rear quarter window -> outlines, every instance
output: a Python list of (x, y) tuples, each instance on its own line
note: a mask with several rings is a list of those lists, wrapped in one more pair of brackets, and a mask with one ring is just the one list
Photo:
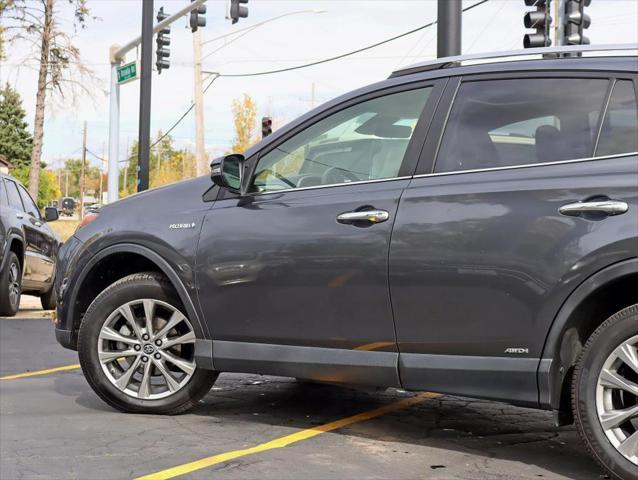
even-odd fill
[(628, 80), (619, 80), (614, 86), (601, 131), (596, 152), (596, 156), (602, 156), (638, 152), (638, 105), (633, 82)]

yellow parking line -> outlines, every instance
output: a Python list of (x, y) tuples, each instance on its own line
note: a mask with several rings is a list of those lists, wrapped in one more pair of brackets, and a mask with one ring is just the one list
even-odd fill
[(427, 392), (408, 398), (365, 412), (301, 431), (272, 440), (246, 449), (236, 450), (216, 455), (140, 477), (134, 480), (162, 480), (169, 479), (241, 457), (278, 448), (282, 448), (318, 435), (356, 423), (375, 418), (410, 406), (428, 399), (438, 398), (440, 394)]
[(11, 380), (28, 377), (43, 375), (64, 371), (79, 369), (81, 365), (77, 364), (62, 366), (50, 369), (28, 372), (16, 374), (0, 377), (0, 380)]

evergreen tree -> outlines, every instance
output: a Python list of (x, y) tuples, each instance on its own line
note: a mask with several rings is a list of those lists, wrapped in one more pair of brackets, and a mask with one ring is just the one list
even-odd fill
[(33, 140), (29, 130), (29, 124), (25, 121), (26, 113), (22, 105), (22, 101), (17, 91), (15, 90), (7, 83), (4, 88), (0, 88), (0, 154), (4, 156), (17, 168), (30, 165), (32, 149)]

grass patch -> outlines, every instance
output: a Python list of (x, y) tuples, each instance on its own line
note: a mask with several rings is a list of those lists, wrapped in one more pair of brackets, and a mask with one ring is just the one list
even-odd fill
[(73, 235), (80, 221), (74, 220), (59, 220), (54, 222), (49, 223), (49, 225), (55, 232), (59, 234), (63, 241), (66, 241), (69, 237)]

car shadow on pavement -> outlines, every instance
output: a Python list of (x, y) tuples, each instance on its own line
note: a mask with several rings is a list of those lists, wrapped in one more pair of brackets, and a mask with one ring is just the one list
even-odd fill
[[(375, 441), (394, 442), (457, 451), (485, 457), (536, 465), (550, 472), (572, 478), (601, 478), (601, 470), (588, 455), (573, 427), (555, 429), (549, 412), (515, 407), (495, 402), (463, 398), (446, 395), (420, 403), (404, 410), (337, 430), (336, 433)], [(251, 376), (237, 385), (223, 384), (205, 398), (201, 407), (193, 411), (194, 415), (213, 416), (222, 419), (227, 416), (251, 416), (251, 421), (271, 425), (281, 425), (304, 429), (373, 409), (413, 394), (399, 390), (365, 390), (325, 384), (299, 382), (292, 379), (280, 379), (270, 388), (258, 388), (270, 382), (264, 377)]]
[[(570, 478), (589, 479), (604, 478), (600, 469), (588, 455), (573, 427), (554, 429), (550, 412), (514, 407), (500, 403), (445, 395), (438, 398), (429, 399), (403, 410), (336, 430), (331, 433), (357, 439), (356, 446), (373, 449), (373, 442), (394, 442), (407, 450), (419, 447), (454, 451), (487, 459), (497, 459), (537, 466), (549, 472)], [(229, 374), (221, 375), (213, 390), (187, 416), (204, 417), (200, 420), (213, 428), (220, 422), (246, 422), (288, 429), (305, 429), (370, 410), (412, 395), (411, 393), (393, 389), (383, 390), (351, 388), (326, 384), (300, 382), (293, 379)], [(110, 412), (114, 411), (86, 388), (76, 398), (77, 403), (85, 408)], [(263, 442), (279, 436), (273, 428), (272, 438), (264, 437)], [(59, 391), (66, 396), (74, 394), (68, 391)], [(430, 467), (446, 468), (444, 464)]]

